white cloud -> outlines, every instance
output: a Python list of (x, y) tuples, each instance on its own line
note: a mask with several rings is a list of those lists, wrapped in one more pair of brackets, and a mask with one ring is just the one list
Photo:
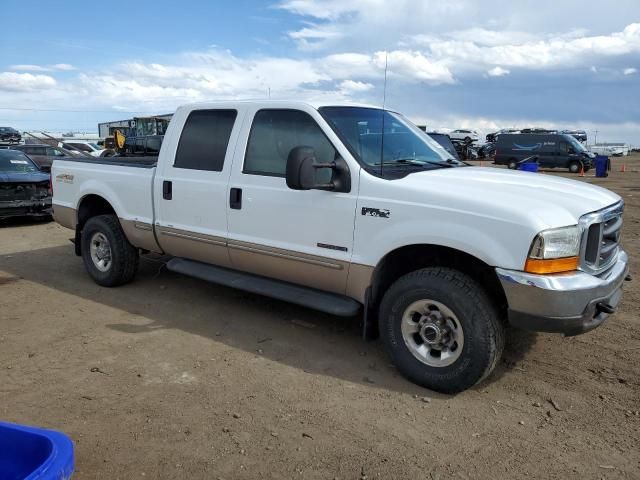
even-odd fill
[(374, 88), (374, 85), (367, 83), (348, 79), (343, 81), (339, 85), (339, 89), (346, 94), (356, 94), (366, 92)]
[(497, 66), (487, 71), (487, 74), (491, 77), (499, 77), (504, 76), (510, 74), (510, 70), (502, 68), (503, 67)]
[(66, 63), (59, 63), (55, 64), (49, 66), (54, 70), (63, 71), (69, 71), (76, 70), (76, 69), (73, 65)]
[[(389, 2), (385, 0), (284, 0), (276, 6), (302, 17), (304, 26), (288, 33), (303, 51), (337, 50), (344, 52), (368, 53), (383, 50), (402, 50), (417, 52), (428, 61), (443, 65), (456, 75), (468, 72), (483, 73), (497, 64), (506, 69), (521, 68), (532, 70), (569, 69), (577, 66), (588, 67), (598, 60), (640, 53), (640, 23), (631, 23), (621, 30), (605, 30), (613, 18), (637, 18), (637, 7), (629, 0), (617, 6), (614, 13), (604, 5), (593, 5), (588, 13), (583, 11), (578, 0), (568, 0), (559, 5), (554, 4), (554, 16), (548, 16), (548, 9), (542, 6), (520, 2), (456, 0), (444, 2), (436, 0), (423, 0), (419, 2), (404, 0)], [(600, 19), (596, 28), (607, 33), (591, 34), (583, 26), (593, 27), (593, 15)], [(500, 17), (492, 18), (486, 14), (492, 11), (500, 11)]]
[[(393, 75), (398, 75), (410, 80), (417, 80), (432, 84), (453, 83), (454, 81), (453, 74), (443, 62), (434, 60), (418, 51), (397, 50), (388, 52), (388, 71)], [(384, 67), (386, 52), (376, 52), (374, 55), (374, 61), (380, 69)]]
[(523, 43), (515, 43), (499, 36), (492, 37), (489, 43), (478, 42), (471, 39), (462, 39), (417, 35), (412, 39), (425, 50), (427, 56), (433, 60), (442, 62), (461, 71), (498, 64), (504, 67), (523, 68), (533, 70), (554, 69), (564, 69), (590, 65), (594, 58), (607, 58), (640, 53), (640, 23), (632, 23), (619, 32), (615, 32), (608, 35), (574, 37), (576, 36), (554, 35), (544, 39), (530, 40)]
[(637, 70), (638, 69), (630, 67), (632, 68), (626, 68), (623, 70), (623, 74), (626, 75), (632, 75), (638, 72), (637, 71)]
[(0, 75), (0, 90), (15, 92), (24, 92), (36, 90), (48, 89), (56, 86), (56, 81), (52, 76), (27, 73), (3, 72)]
[(71, 71), (76, 69), (73, 65), (65, 63), (57, 63), (59, 64), (47, 65), (46, 66), (31, 64), (22, 64), (10, 65), (9, 69), (14, 71), (33, 72), (42, 72), (65, 71)]
[(10, 64), (9, 69), (15, 71), (29, 71), (36, 72), (51, 71), (46, 67), (38, 65), (26, 64), (19, 64), (17, 65), (11, 65)]
[[(239, 58), (228, 51), (212, 50), (205, 52), (192, 52), (177, 56), (167, 64), (131, 62), (114, 66), (103, 72), (82, 73), (78, 78), (78, 87), (110, 105), (130, 102), (134, 111), (152, 103), (163, 109), (183, 103), (211, 99), (242, 98), (264, 98), (269, 94), (274, 98), (292, 97), (302, 99), (336, 98), (340, 99), (369, 92), (375, 88), (374, 81), (380, 83), (384, 75), (385, 56), (388, 56), (388, 74), (400, 82), (435, 84), (452, 83), (454, 78), (447, 67), (438, 62), (433, 62), (417, 51), (407, 51), (375, 52), (371, 54), (347, 53), (301, 59), (276, 57)], [(337, 85), (337, 90), (330, 85)]]

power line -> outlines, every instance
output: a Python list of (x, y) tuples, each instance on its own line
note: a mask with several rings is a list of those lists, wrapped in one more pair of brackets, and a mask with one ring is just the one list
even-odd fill
[(60, 109), (48, 109), (28, 108), (6, 107), (0, 107), (0, 110), (11, 111), (22, 111), (45, 112), (53, 112), (76, 113), (103, 113), (124, 114), (147, 113), (151, 113), (153, 110), (139, 111), (110, 110), (82, 110)]

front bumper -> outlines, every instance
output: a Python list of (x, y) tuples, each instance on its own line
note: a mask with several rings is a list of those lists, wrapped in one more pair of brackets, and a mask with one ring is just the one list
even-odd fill
[(511, 325), (528, 330), (561, 333), (569, 336), (584, 333), (601, 325), (616, 308), (622, 297), (622, 284), (629, 273), (628, 256), (624, 251), (620, 250), (617, 261), (609, 271), (599, 277), (581, 271), (564, 274), (546, 275), (538, 275), (517, 271), (495, 268), (508, 300), (508, 317)]

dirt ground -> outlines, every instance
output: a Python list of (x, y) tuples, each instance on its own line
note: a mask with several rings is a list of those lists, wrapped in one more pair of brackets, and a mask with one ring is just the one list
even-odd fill
[[(490, 378), (475, 389), (450, 397), (422, 389), (403, 379), (388, 362), (379, 342), (362, 342), (357, 319), (346, 320), (166, 272), (160, 258), (145, 258), (135, 283), (116, 289), (100, 288), (89, 279), (69, 240), (71, 232), (51, 223), (12, 221), (0, 225), (0, 419), (60, 429), (76, 441), (76, 479), (186, 478), (205, 479), (301, 478), (306, 479), (416, 478), (421, 479), (555, 478), (560, 479), (640, 479), (640, 292), (638, 276), (628, 283), (620, 311), (598, 330), (576, 337), (510, 331), (504, 359)], [(613, 173), (607, 179), (582, 178), (618, 192), (626, 202), (623, 242), (631, 257), (633, 273), (640, 270), (640, 157), (613, 160)], [(628, 172), (618, 172), (624, 161)]]

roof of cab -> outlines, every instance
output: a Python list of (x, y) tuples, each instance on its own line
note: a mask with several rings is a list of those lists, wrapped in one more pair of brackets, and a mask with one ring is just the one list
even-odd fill
[(287, 100), (269, 99), (255, 99), (253, 100), (229, 100), (221, 101), (201, 102), (183, 105), (178, 108), (192, 110), (210, 108), (231, 107), (235, 105), (241, 105), (254, 104), (267, 106), (270, 105), (281, 108), (285, 106), (290, 108), (309, 107), (316, 109), (323, 107), (355, 107), (380, 109), (380, 106), (343, 101), (339, 102), (334, 102), (324, 101), (320, 102), (312, 101)]

